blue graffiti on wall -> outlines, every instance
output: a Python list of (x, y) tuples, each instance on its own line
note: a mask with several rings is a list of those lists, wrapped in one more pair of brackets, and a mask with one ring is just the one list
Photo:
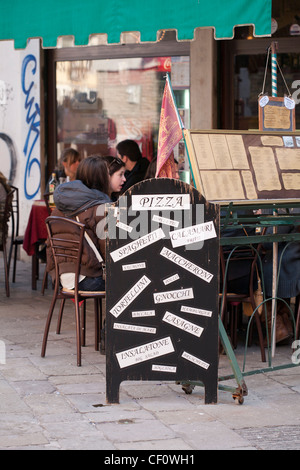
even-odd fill
[[(27, 125), (29, 125), (28, 131), (23, 151), (26, 160), (26, 164), (24, 180), (24, 191), (27, 199), (32, 199), (38, 192), (40, 188), (40, 178), (41, 172), (39, 159), (33, 156), (33, 154), (35, 147), (39, 150), (36, 144), (40, 135), (40, 109), (39, 104), (35, 102), (35, 97), (33, 92), (33, 88), (35, 84), (34, 80), (31, 80), (30, 73), (35, 76), (37, 67), (37, 62), (35, 56), (29, 53), (24, 59), (22, 65), (22, 72), (21, 77), (22, 85), (22, 89), (25, 95), (25, 110), (27, 110), (26, 121)], [(29, 188), (28, 180), (31, 172), (37, 164), (39, 179), (36, 186), (33, 188)], [(33, 61), (33, 67), (28, 69), (28, 65)]]

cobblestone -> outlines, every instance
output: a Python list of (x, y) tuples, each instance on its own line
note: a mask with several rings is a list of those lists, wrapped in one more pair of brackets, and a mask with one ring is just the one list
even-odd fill
[[(0, 364), (0, 450), (24, 450), (91, 449), (117, 453), (125, 450), (172, 451), (178, 450), (194, 452), (204, 449), (260, 450), (287, 449), (300, 450), (300, 369), (296, 367), (287, 367), (244, 377), (249, 391), (242, 405), (236, 405), (230, 392), (220, 390), (217, 405), (204, 405), (204, 389), (197, 385), (191, 394), (186, 394), (181, 387), (173, 382), (125, 382), (120, 385), (120, 404), (107, 405), (105, 394), (105, 357), (94, 350), (93, 314), (88, 308), (87, 329), (87, 345), (82, 352), (82, 367), (76, 367), (74, 308), (71, 303), (66, 306), (60, 335), (56, 335), (54, 317), (45, 358), (40, 357), (42, 337), (52, 292), (49, 287), (44, 295), (30, 289), (30, 263), (19, 262), (17, 269), (17, 282), (11, 285), (11, 297), (6, 299), (3, 281), (0, 277), (0, 339), (5, 346), (6, 358), (5, 364)], [(247, 351), (246, 371), (257, 370), (268, 366), (261, 362), (259, 348), (253, 344)], [(278, 346), (272, 366), (291, 365), (291, 346)], [(220, 376), (232, 373), (228, 356), (221, 355), (219, 368)], [(244, 360), (244, 346), (240, 343), (235, 353), (241, 368)], [(232, 379), (226, 384), (237, 385)], [(0, 261), (0, 273), (4, 269)]]

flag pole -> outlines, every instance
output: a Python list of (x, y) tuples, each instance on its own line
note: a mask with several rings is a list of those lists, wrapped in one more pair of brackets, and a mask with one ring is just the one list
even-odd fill
[(186, 151), (188, 159), (189, 166), (191, 173), (193, 184), (195, 188), (195, 180), (191, 164), (190, 158), (186, 141), (184, 133), (185, 128), (184, 128), (181, 117), (180, 117), (177, 106), (174, 93), (172, 87), (168, 72), (166, 74), (166, 78), (171, 92), (175, 108), (178, 121), (181, 128)]

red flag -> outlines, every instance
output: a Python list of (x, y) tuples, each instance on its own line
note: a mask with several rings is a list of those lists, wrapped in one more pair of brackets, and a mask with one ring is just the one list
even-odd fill
[(163, 96), (160, 120), (159, 134), (158, 138), (157, 165), (156, 177), (163, 177), (176, 178), (176, 169), (174, 160), (173, 149), (182, 138), (182, 123), (177, 110), (168, 76), (168, 73)]

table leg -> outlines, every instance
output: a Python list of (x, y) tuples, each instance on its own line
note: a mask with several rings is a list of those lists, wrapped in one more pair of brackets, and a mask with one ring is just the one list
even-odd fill
[(39, 246), (39, 243), (35, 243), (35, 248), (34, 253), (32, 256), (32, 290), (36, 290), (37, 288), (37, 280), (39, 277), (39, 259), (37, 255)]

